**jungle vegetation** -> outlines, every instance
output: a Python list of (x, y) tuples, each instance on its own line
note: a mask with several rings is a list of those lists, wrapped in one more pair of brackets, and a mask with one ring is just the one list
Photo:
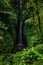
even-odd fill
[(43, 0), (22, 0), (22, 7), (23, 5), (22, 11), (23, 25), (23, 35), (26, 42), (27, 46), (26, 48), (23, 48), (23, 50), (19, 52), (13, 53), (11, 53), (11, 51), (16, 43), (17, 39), (16, 41), (17, 37), (17, 25), (19, 21), (18, 20), (18, 15), (19, 3), (20, 5), (19, 0), (0, 0), (0, 65), (43, 65)]

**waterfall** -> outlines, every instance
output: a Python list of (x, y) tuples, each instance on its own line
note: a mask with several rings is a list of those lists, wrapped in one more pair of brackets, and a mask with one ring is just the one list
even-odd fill
[(22, 26), (23, 22), (21, 16), (20, 17), (20, 22), (19, 26), (18, 37), (18, 43), (17, 41), (18, 46), (23, 46), (22, 35)]
[(14, 44), (14, 49), (13, 47), (12, 52), (21, 51), (24, 47), (25, 46), (23, 40), (23, 26), (22, 13), (22, 0), (20, 0), (19, 7), (18, 11), (19, 9), (18, 17), (18, 21), (19, 21), (17, 25), (18, 26), (17, 29), (17, 37), (16, 44)]
[(23, 23), (22, 18), (22, 0), (20, 0), (20, 4), (19, 11), (19, 26), (18, 35), (18, 39), (17, 46), (22, 47), (23, 46), (22, 35), (22, 27)]

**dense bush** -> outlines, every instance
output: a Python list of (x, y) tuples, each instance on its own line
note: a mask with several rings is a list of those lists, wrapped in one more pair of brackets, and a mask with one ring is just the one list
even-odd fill
[[(23, 28), (24, 36), (27, 42), (28, 47), (31, 47), (41, 43), (43, 43), (43, 29), (42, 31), (43, 27), (43, 22), (42, 24), (43, 20), (42, 18), (43, 16), (43, 11), (42, 13), (43, 9), (43, 5), (41, 4), (43, 4), (42, 0), (41, 1), (37, 0), (39, 1), (34, 0), (30, 0), (26, 3), (25, 3), (23, 12), (24, 20), (24, 27)], [(40, 10), (39, 11), (39, 9), (40, 9)], [(39, 12), (39, 13), (38, 14), (38, 12)]]
[[(42, 48), (43, 50), (43, 43), (42, 45), (38, 45), (40, 46), (33, 47), (29, 49), (28, 48), (23, 50), (22, 52), (18, 52), (14, 54), (8, 53), (10, 54), (1, 54), (0, 57), (0, 65), (4, 65), (2, 64), (7, 65), (37, 65), (35, 64), (39, 65), (37, 64), (42, 65), (43, 65), (43, 54)], [(41, 50), (42, 52), (40, 52)]]
[(0, 51), (4, 53), (12, 52), (11, 51), (13, 47), (14, 42), (15, 44), (16, 38), (16, 30), (15, 30), (17, 22), (17, 15), (14, 8), (13, 7), (10, 1), (11, 0), (1, 0), (0, 3), (0, 7), (1, 5), (0, 10)]

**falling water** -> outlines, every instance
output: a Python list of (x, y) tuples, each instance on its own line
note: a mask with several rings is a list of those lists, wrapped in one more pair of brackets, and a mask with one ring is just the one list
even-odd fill
[(22, 0), (20, 0), (20, 4), (19, 13), (19, 28), (18, 35), (18, 39), (17, 46), (22, 47), (23, 47), (22, 35), (22, 27), (23, 23), (22, 18)]
[(15, 52), (20, 50), (21, 51), (22, 50), (24, 46), (23, 42), (23, 38), (22, 35), (23, 37), (22, 32), (23, 34), (22, 29), (23, 25), (22, 14), (22, 0), (20, 0), (19, 9), (19, 14), (18, 12), (19, 20), (17, 28), (18, 26), (17, 30), (18, 28), (17, 35), (17, 43), (13, 46), (15, 46), (12, 51)]
[(17, 41), (18, 45), (19, 46), (23, 46), (22, 37), (22, 26), (23, 22), (21, 16), (20, 17), (20, 22), (19, 26), (18, 37), (18, 43)]

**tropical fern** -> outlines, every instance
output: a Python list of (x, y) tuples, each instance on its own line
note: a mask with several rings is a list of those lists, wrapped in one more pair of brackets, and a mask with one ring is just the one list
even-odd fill
[[(0, 31), (4, 33), (2, 34), (0, 34), (0, 42), (1, 43), (0, 46), (0, 51), (6, 53), (11, 51), (12, 49), (10, 48), (13, 48), (13, 44), (14, 44), (16, 40), (16, 37), (15, 33), (16, 35), (15, 27), (17, 23), (17, 12), (16, 14), (15, 10), (12, 5), (11, 0), (0, 0)], [(1, 40), (2, 39), (3, 37), (3, 40)], [(7, 46), (8, 44), (8, 48)]]

